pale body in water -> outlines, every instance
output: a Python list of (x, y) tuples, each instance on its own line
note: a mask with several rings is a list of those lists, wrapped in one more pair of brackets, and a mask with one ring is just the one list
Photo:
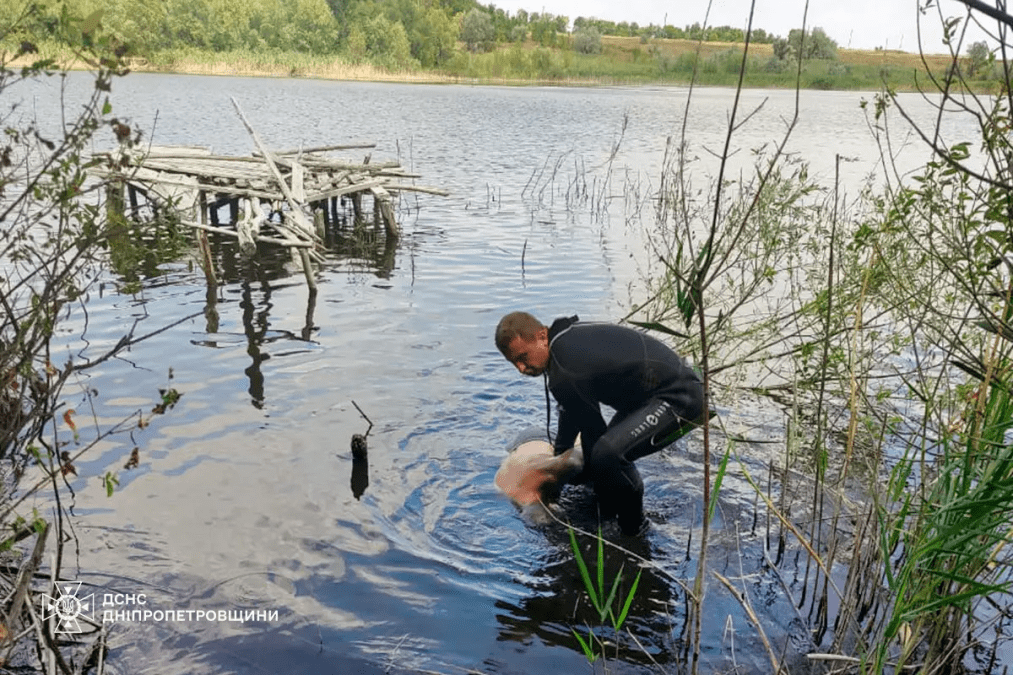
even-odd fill
[(539, 524), (548, 522), (552, 519), (546, 508), (553, 504), (558, 497), (562, 486), (579, 475), (583, 469), (583, 453), (579, 444), (563, 453), (554, 456), (553, 446), (545, 440), (530, 440), (520, 444), (505, 457), (494, 479), (495, 484), (520, 510), (525, 519)]

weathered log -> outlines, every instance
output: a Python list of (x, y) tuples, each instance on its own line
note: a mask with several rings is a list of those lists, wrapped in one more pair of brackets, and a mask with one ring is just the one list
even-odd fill
[(411, 191), (442, 196), (448, 196), (452, 193), (446, 190), (409, 184), (399, 184), (389, 183), (383, 186), (389, 192)]
[[(210, 244), (207, 236), (207, 232), (198, 228), (197, 237), (198, 247), (201, 253), (202, 264), (205, 274), (206, 280), (209, 286), (217, 286), (217, 281), (213, 265), (213, 261), (210, 249)], [(207, 201), (205, 192), (200, 192), (199, 197), (201, 227), (207, 227), (206, 222), (208, 211)]]
[(292, 196), (300, 205), (304, 205), (307, 201), (305, 187), (305, 171), (302, 165), (298, 162), (293, 162), (291, 167), (292, 171), (291, 176), (291, 186)]
[[(269, 244), (297, 248), (309, 248), (314, 246), (314, 244), (299, 240), (284, 238), (269, 237), (261, 235), (256, 235), (253, 240)], [(180, 222), (181, 224), (203, 232), (210, 232), (235, 238), (239, 237), (238, 231), (206, 225), (185, 220)]]
[(318, 192), (307, 195), (307, 201), (313, 202), (325, 199), (363, 191), (376, 187), (384, 187), (386, 180), (369, 180), (371, 181), (353, 182), (347, 185)]
[[(280, 172), (275, 164), (271, 154), (263, 144), (243, 113), (236, 99), (232, 97), (232, 102), (243, 123), (252, 137), (279, 184), (292, 212), (290, 215), (304, 232), (306, 236), (311, 238), (315, 236), (311, 226), (302, 210), (302, 205), (296, 201)], [(316, 291), (316, 283), (309, 256), (305, 249), (300, 249), (306, 280), (312, 291)]]
[[(324, 152), (337, 150), (360, 149), (371, 149), (376, 147), (376, 143), (372, 143), (362, 142), (364, 143), (341, 144), (280, 151), (273, 151), (275, 156), (294, 155)], [(259, 153), (254, 153), (255, 156), (259, 156)]]
[(259, 206), (255, 207), (251, 199), (248, 198), (243, 200), (244, 210), (243, 218), (239, 219), (236, 225), (241, 251), (244, 255), (251, 256), (256, 252), (256, 247), (255, 243), (258, 238), (261, 224), (266, 218), (260, 209)]

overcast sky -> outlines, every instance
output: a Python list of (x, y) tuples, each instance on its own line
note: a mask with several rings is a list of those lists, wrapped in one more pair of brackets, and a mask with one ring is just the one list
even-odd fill
[[(922, 45), (927, 53), (945, 53), (939, 16), (940, 8), (946, 17), (966, 16), (966, 7), (956, 0), (810, 0), (807, 26), (823, 28), (842, 48), (871, 49), (878, 47), (918, 52), (918, 6), (931, 2), (932, 6), (921, 18)], [(571, 21), (579, 16), (659, 25), (664, 23), (680, 27), (704, 21), (708, 5), (707, 0), (491, 0), (494, 5), (513, 14), (519, 9), (568, 16)], [(781, 36), (802, 25), (805, 0), (757, 0), (753, 26)], [(713, 0), (708, 25), (746, 27), (750, 4), (749, 0)], [(976, 28), (963, 43), (984, 39), (985, 35)], [(984, 25), (994, 32), (994, 22), (983, 17)]]

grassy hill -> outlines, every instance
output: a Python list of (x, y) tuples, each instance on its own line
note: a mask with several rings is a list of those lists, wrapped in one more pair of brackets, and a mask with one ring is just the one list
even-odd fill
[[(501, 45), (491, 52), (478, 54), (463, 52), (445, 68), (445, 74), (479, 80), (544, 80), (572, 83), (634, 84), (649, 83), (687, 84), (696, 70), (696, 83), (707, 85), (735, 85), (742, 61), (743, 44), (673, 39), (602, 36), (599, 54), (582, 54), (574, 52), (566, 40), (558, 47), (549, 49), (532, 43)], [(803, 88), (827, 89), (876, 90), (885, 82), (895, 89), (910, 90), (925, 80), (926, 66), (937, 76), (943, 74), (952, 62), (948, 55), (923, 56), (905, 52), (881, 50), (839, 50), (837, 60), (803, 62), (801, 84)], [(771, 44), (750, 45), (745, 82), (749, 87), (795, 87), (798, 65), (793, 59), (777, 60)]]
[[(497, 44), (490, 52), (472, 53), (462, 44), (448, 64), (437, 68), (392, 69), (338, 55), (277, 51), (236, 50), (223, 53), (192, 49), (169, 49), (144, 58), (131, 59), (131, 68), (138, 71), (247, 76), (308, 77), (327, 79), (423, 82), (449, 82), (582, 85), (649, 84), (687, 85), (696, 70), (696, 82), (701, 85), (730, 86), (737, 84), (743, 44), (675, 39), (602, 36), (600, 53), (584, 54), (573, 51), (569, 36), (561, 35), (557, 47), (543, 47), (529, 40), (522, 43)], [(922, 55), (890, 50), (839, 50), (837, 60), (803, 62), (800, 84), (805, 89), (879, 90), (885, 82), (896, 90), (912, 90), (926, 81), (925, 68), (940, 77), (952, 63), (949, 55)], [(776, 59), (771, 44), (752, 44), (747, 62), (745, 86), (761, 88), (794, 88), (797, 76), (797, 61)], [(43, 55), (69, 61), (74, 57), (43, 46)], [(19, 60), (39, 58), (33, 55)]]

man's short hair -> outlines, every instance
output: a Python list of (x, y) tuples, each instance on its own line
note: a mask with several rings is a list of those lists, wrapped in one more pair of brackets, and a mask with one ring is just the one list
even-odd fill
[(503, 355), (507, 357), (507, 350), (511, 342), (518, 336), (525, 340), (531, 340), (540, 329), (544, 327), (539, 320), (529, 313), (521, 311), (517, 311), (505, 315), (498, 324), (495, 335), (496, 346)]

